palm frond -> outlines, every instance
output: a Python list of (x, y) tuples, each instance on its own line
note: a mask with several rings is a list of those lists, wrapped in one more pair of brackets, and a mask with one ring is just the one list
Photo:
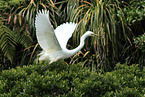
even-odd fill
[(12, 31), (6, 26), (2, 24), (2, 21), (0, 24), (0, 48), (2, 52), (4, 55), (5, 56), (9, 59), (12, 64), (15, 53), (16, 48), (15, 47), (17, 44), (14, 37), (13, 32), (14, 31)]
[[(69, 0), (68, 7), (70, 7), (68, 16), (70, 17), (70, 21), (80, 22), (77, 24), (79, 24), (77, 29), (73, 36), (75, 37), (72, 39), (76, 41), (72, 44), (79, 44), (79, 40), (82, 34), (83, 34), (88, 30), (90, 30), (99, 35), (101, 37), (93, 38), (92, 39), (87, 41), (85, 47), (84, 51), (89, 51), (93, 52), (88, 55), (90, 56), (95, 54), (95, 56), (99, 56), (99, 60), (98, 61), (98, 57), (92, 60), (96, 60), (97, 67), (99, 66), (103, 66), (107, 68), (109, 68), (113, 67), (112, 65), (119, 61), (119, 56), (121, 56), (121, 53), (119, 52), (123, 52), (124, 46), (125, 45), (121, 43), (124, 42), (131, 46), (132, 44), (127, 34), (127, 26), (123, 19), (124, 19), (124, 16), (121, 17), (117, 16), (117, 12), (119, 9), (121, 13), (122, 11), (117, 1), (117, 0), (112, 4), (108, 2), (106, 2), (102, 0), (94, 0), (89, 1), (85, 0), (77, 0), (78, 3), (73, 3), (74, 1)], [(89, 56), (88, 60), (91, 60)]]

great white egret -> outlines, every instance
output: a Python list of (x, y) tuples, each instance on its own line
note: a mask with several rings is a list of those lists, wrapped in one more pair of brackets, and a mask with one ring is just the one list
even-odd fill
[(68, 50), (66, 47), (67, 42), (72, 35), (77, 25), (78, 24), (73, 22), (67, 23), (69, 22), (64, 23), (59, 26), (54, 30), (50, 22), (49, 17), (49, 11), (43, 11), (42, 9), (42, 12), (40, 11), (37, 13), (35, 21), (36, 33), (37, 39), (40, 46), (43, 50), (40, 54), (40, 56), (39, 60), (50, 60), (49, 64), (43, 68), (42, 67), (42, 71), (44, 69), (50, 64), (55, 61), (59, 59), (64, 59), (74, 55), (75, 54), (83, 48), (85, 39), (89, 36), (94, 36), (94, 33), (90, 31), (87, 31), (80, 39), (80, 43), (78, 47), (72, 50)]

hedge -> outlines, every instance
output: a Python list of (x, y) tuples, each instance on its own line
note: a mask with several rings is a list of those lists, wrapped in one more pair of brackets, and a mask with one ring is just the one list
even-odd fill
[(78, 97), (82, 96), (87, 97), (115, 97), (113, 96), (120, 97), (140, 97), (145, 96), (145, 71), (143, 68), (142, 72), (137, 65), (133, 65), (129, 66), (125, 64), (122, 64), (118, 63), (112, 72), (104, 72), (101, 70), (97, 71), (91, 71), (91, 69), (86, 67), (82, 67), (82, 63), (70, 65), (68, 66), (61, 61), (60, 61), (50, 65), (46, 71), (42, 74), (41, 73), (41, 68), (48, 63), (45, 63), (35, 64), (27, 66), (19, 67), (8, 70), (3, 70), (0, 74), (0, 97), (30, 97), (32, 96), (37, 97), (41, 96), (46, 97), (75, 97), (73, 96)]

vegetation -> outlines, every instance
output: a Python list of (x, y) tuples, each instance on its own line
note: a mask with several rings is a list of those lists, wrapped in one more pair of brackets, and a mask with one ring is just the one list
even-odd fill
[[(140, 64), (145, 64), (145, 33), (139, 36), (134, 38), (134, 42), (138, 52), (139, 50), (141, 52), (140, 59), (139, 60)], [(142, 65), (141, 67), (142, 69), (144, 65)]]
[(59, 62), (51, 64), (46, 72), (43, 74), (40, 73), (40, 68), (41, 68), (43, 64), (34, 64), (32, 65), (14, 68), (10, 70), (3, 70), (1, 74), (0, 75), (0, 96), (12, 97), (19, 96), (17, 97), (26, 96), (48, 96), (62, 97), (78, 96), (76, 97), (84, 96), (95, 97), (93, 96), (102, 97), (111, 97), (115, 96), (120, 97), (124, 96), (125, 97), (143, 97), (145, 92), (145, 77), (144, 79), (145, 73), (145, 68), (142, 72), (139, 68), (138, 65), (133, 64), (135, 65), (128, 66), (125, 64), (119, 64), (121, 63), (116, 64), (115, 69), (114, 71), (110, 72), (103, 72), (102, 70), (96, 71), (91, 71), (90, 68), (84, 67), (86, 68), (82, 68), (82, 63), (70, 65), (68, 67), (63, 61), (59, 61)]
[(0, 9), (2, 14), (0, 16), (0, 24), (1, 32), (0, 36), (1, 40), (0, 43), (1, 69), (11, 68), (17, 66), (28, 65), (29, 63), (33, 63), (33, 61), (37, 56), (38, 52), (41, 50), (37, 43), (35, 33), (35, 27), (34, 23), (36, 14), (38, 10), (45, 9), (50, 10), (50, 16), (51, 22), (54, 28), (55, 28), (59, 25), (64, 22), (77, 22), (78, 24), (77, 28), (73, 35), (73, 38), (70, 39), (68, 43), (68, 48), (71, 49), (79, 44), (79, 40), (81, 36), (85, 31), (90, 30), (101, 36), (97, 38), (89, 38), (86, 42), (85, 48), (82, 50), (82, 54), (74, 58), (71, 58), (65, 61), (71, 64), (76, 63), (82, 61), (85, 66), (91, 66), (89, 67), (95, 66), (95, 68), (102, 68), (106, 70), (112, 70), (117, 62), (121, 62), (122, 63), (127, 62), (128, 64), (139, 63), (144, 60), (140, 56), (141, 52), (136, 48), (134, 42), (132, 38), (144, 33), (144, 14), (145, 2), (142, 0), (139, 1), (135, 0), (126, 1), (118, 0), (109, 1), (105, 0), (89, 0), (91, 1), (83, 0), (64, 0), (60, 1), (44, 0), (38, 1), (40, 0), (29, 0), (31, 1), (23, 0), (6, 0), (8, 1), (1, 0), (0, 3), (1, 4)]
[[(42, 96), (46, 97), (51, 96), (64, 96), (62, 97), (71, 96), (87, 96), (92, 97), (96, 96), (100, 97), (108, 97), (112, 96), (121, 97), (141, 97), (145, 96), (145, 68), (144, 70), (145, 62), (145, 13), (145, 4), (144, 0), (60, 0), (62, 1), (56, 0), (0, 0), (0, 96), (12, 97), (19, 96), (17, 97), (26, 96)], [(69, 41), (67, 47), (69, 49), (73, 49), (79, 44), (81, 35), (85, 33), (85, 31), (90, 30), (99, 35), (99, 37), (88, 38), (86, 41), (85, 46), (80, 54), (71, 58), (65, 60), (65, 62), (69, 63), (69, 66), (66, 65), (63, 60), (61, 60), (50, 65), (47, 71), (41, 74), (41, 70), (42, 66), (47, 64), (47, 62), (42, 62), (36, 63), (34, 60), (38, 58), (37, 54), (41, 51), (36, 39), (35, 30), (35, 25), (34, 25), (36, 13), (41, 9), (50, 10), (50, 19), (53, 26), (55, 28), (59, 25), (65, 22), (76, 22), (78, 25), (72, 37)]]

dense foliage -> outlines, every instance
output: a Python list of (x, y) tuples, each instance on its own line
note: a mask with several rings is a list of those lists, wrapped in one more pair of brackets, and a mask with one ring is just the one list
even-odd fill
[(145, 53), (145, 33), (139, 36), (134, 38), (134, 42), (136, 46), (137, 47), (141, 50), (142, 50), (143, 53)]
[(137, 50), (141, 52), (141, 54), (139, 60), (140, 64), (142, 64), (142, 66), (141, 67), (145, 65), (145, 33), (141, 35), (139, 35), (139, 36), (134, 38), (135, 48), (136, 46)]
[[(145, 20), (145, 0), (0, 0), (0, 96), (5, 97), (28, 97), (32, 96), (37, 97), (42, 96), (46, 97), (50, 96), (61, 97), (78, 97), (82, 96), (87, 97), (130, 97), (141, 97), (145, 96), (145, 67)], [(37, 12), (43, 9), (50, 10), (50, 19), (53, 26), (55, 28), (62, 23), (67, 22), (76, 22), (78, 25), (74, 33), (72, 38), (68, 41), (68, 49), (72, 49), (78, 45), (80, 41), (80, 37), (86, 32), (84, 31), (90, 30), (99, 35), (99, 37), (90, 38), (86, 40), (85, 46), (82, 50), (80, 55), (64, 60), (71, 65), (67, 66), (62, 60), (51, 64), (46, 72), (41, 73), (41, 68), (48, 63), (44, 62), (36, 63), (32, 64), (35, 59), (39, 57), (37, 55), (41, 49), (38, 44), (36, 39), (35, 22), (35, 17)]]
[(47, 96), (64, 97), (78, 97), (82, 96), (89, 97), (104, 97), (115, 97), (113, 96), (120, 97), (140, 97), (145, 96), (145, 68), (142, 72), (139, 68), (138, 65), (133, 64), (135, 65), (128, 66), (125, 64), (119, 64), (121, 63), (116, 64), (115, 69), (114, 71), (110, 72), (106, 72), (106, 73), (101, 70), (98, 71), (94, 70), (89, 69), (91, 68), (82, 67), (82, 63), (70, 65), (68, 66), (63, 62), (59, 62), (51, 64), (48, 69), (47, 71), (42, 74), (40, 72), (40, 67), (41, 69), (43, 63), (39, 64), (35, 64), (27, 66), (23, 66), (22, 68), (18, 67), (14, 68), (10, 70), (3, 70), (0, 74), (0, 96), (3, 97), (3, 96), (8, 97), (20, 97), (24, 96), (26, 97), (35, 96), (39, 97), (40, 96), (49, 97)]
[(115, 64), (119, 62), (123, 63), (127, 62), (129, 64), (138, 64), (143, 65), (144, 59), (144, 53), (136, 48), (135, 41), (134, 43), (133, 38), (144, 33), (145, 16), (144, 11), (145, 13), (145, 4), (144, 0), (60, 0), (62, 1), (54, 0), (1, 0), (0, 3), (0, 63), (0, 69), (6, 69), (18, 66), (21, 66), (25, 64), (28, 65), (33, 62), (33, 61), (37, 56), (41, 49), (38, 44), (36, 38), (35, 23), (35, 19), (36, 13), (40, 10), (45, 9), (50, 11), (50, 19), (53, 26), (55, 28), (62, 23), (67, 22), (74, 22), (78, 23), (76, 30), (73, 35), (73, 37), (69, 40), (67, 48), (71, 49), (75, 48), (80, 42), (80, 38), (85, 31), (90, 30), (99, 35), (99, 37), (91, 38), (86, 40), (85, 46), (82, 50), (82, 52), (79, 56), (71, 58), (65, 61), (71, 64), (77, 63), (81, 61), (85, 66), (89, 66), (97, 68), (102, 68), (106, 70), (111, 70), (114, 68)]

